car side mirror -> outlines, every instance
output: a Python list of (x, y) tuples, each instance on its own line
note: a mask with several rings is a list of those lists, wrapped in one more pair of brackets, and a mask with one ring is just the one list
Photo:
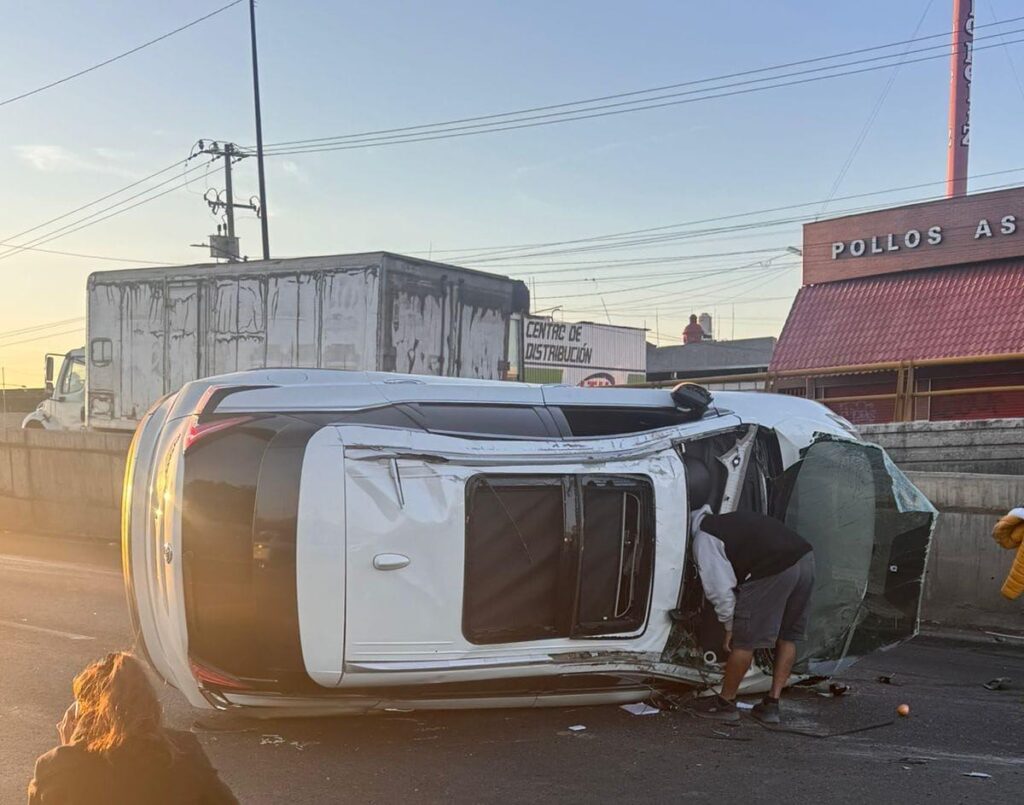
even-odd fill
[(671, 396), (677, 408), (682, 411), (689, 413), (692, 419), (700, 419), (704, 414), (713, 401), (713, 395), (705, 388), (693, 383), (683, 382), (672, 389)]
[(54, 390), (54, 361), (53, 356), (47, 356), (45, 360), (45, 389), (48, 395), (52, 395)]

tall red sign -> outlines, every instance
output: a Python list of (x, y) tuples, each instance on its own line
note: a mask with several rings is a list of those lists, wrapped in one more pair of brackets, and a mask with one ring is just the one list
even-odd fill
[(949, 133), (947, 159), (946, 197), (966, 195), (970, 133), (970, 90), (973, 62), (974, 0), (954, 0), (951, 60), (951, 71), (949, 117)]

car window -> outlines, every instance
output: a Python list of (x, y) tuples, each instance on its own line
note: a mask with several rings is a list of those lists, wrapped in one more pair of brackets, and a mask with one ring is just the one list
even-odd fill
[(559, 406), (558, 410), (563, 414), (573, 436), (606, 436), (640, 432), (681, 424), (693, 421), (691, 416), (684, 412), (665, 408), (584, 406)]
[(546, 438), (559, 435), (545, 413), (531, 406), (500, 405), (420, 403), (408, 405), (409, 409), (420, 418), (425, 428), (431, 432), (471, 435), (504, 436), (510, 438)]
[(470, 642), (478, 644), (630, 633), (642, 628), (646, 620), (652, 580), (655, 538), (653, 494), (649, 480), (630, 476), (537, 476), (477, 475), (467, 485), (466, 553), (463, 607), (463, 633)]
[(365, 425), (408, 428), (418, 430), (422, 427), (406, 413), (398, 407), (393, 405), (388, 405), (377, 408), (349, 411), (315, 412), (300, 413), (291, 415), (297, 419), (321, 426), (340, 425)]
[(471, 642), (483, 644), (555, 637), (561, 633), (558, 602), (565, 528), (564, 490), (561, 476), (519, 478), (478, 476), (467, 488), (466, 564), (462, 631)]

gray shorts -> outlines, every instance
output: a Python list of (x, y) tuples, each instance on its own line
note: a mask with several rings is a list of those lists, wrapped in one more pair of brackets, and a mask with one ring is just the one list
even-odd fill
[(738, 586), (734, 618), (732, 645), (736, 648), (750, 650), (775, 647), (777, 639), (796, 641), (804, 638), (808, 619), (810, 598), (814, 583), (815, 569), (813, 552), (808, 552), (794, 565), (777, 574), (743, 583)]

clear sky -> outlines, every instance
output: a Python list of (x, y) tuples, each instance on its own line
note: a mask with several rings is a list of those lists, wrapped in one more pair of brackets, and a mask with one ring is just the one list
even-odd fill
[[(652, 340), (674, 344), (689, 312), (712, 311), (720, 338), (778, 334), (800, 279), (796, 259), (781, 250), (801, 244), (799, 224), (600, 251), (477, 262), (466, 255), (487, 247), (562, 241), (732, 215), (827, 198), (894, 70), (887, 69), (802, 85), (569, 123), (412, 144), (275, 157), (267, 161), (271, 248), (275, 257), (390, 249), (510, 273), (532, 282), (535, 309), (562, 306), (559, 316), (649, 327)], [(952, 0), (734, 0), (728, 3), (657, 0), (404, 0), (261, 0), (258, 7), (265, 140), (269, 143), (376, 130), (496, 113), (671, 84), (899, 41), (921, 36), (949, 30)], [(197, 138), (254, 142), (246, 3), (162, 42), (71, 82), (0, 108), (0, 242), (184, 158)], [(55, 0), (8, 5), (0, 33), (0, 101), (89, 66), (210, 12), (228, 0), (106, 0), (100, 3)], [(945, 167), (948, 59), (903, 65), (837, 191), (837, 197), (943, 180)], [(84, 317), (87, 274), (132, 265), (23, 250), (0, 259), (0, 359), (10, 383), (38, 384), (43, 352), (67, 350), (84, 342), (80, 321), (13, 336), (11, 331)], [(205, 188), (223, 186), (217, 169), (182, 189), (40, 247), (167, 264), (203, 261), (205, 251), (195, 248), (217, 225), (201, 198)], [(1024, 100), (1024, 48), (992, 39), (975, 56), (970, 174), (1024, 167), (1019, 147)], [(1016, 0), (976, 0), (978, 26), (1024, 14)], [(940, 184), (904, 193), (831, 203), (830, 212), (868, 203), (882, 205), (941, 192)], [(236, 192), (245, 199), (257, 191), (254, 160), (236, 165)], [(259, 223), (244, 215), (239, 224), (243, 253), (259, 256)], [(760, 249), (764, 253), (625, 266), (621, 262)], [(1021, 180), (1022, 173), (972, 180), (972, 189)], [(1003, 26), (1006, 42), (1024, 39), (1023, 21)], [(37, 230), (40, 235), (79, 216)]]

